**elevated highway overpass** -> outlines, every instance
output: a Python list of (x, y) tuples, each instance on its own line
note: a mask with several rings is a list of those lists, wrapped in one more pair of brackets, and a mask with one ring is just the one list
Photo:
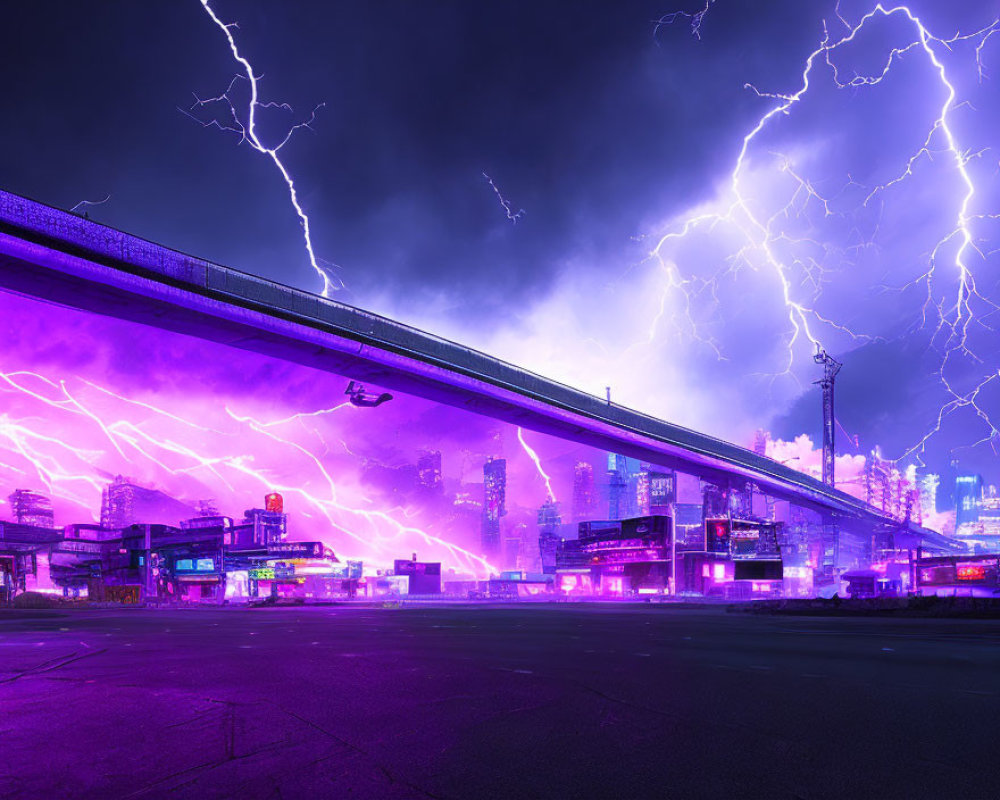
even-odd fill
[[(876, 525), (890, 520), (855, 498), (806, 475), (746, 449), (603, 400), (469, 348), (375, 314), (194, 257), (13, 194), (0, 191), (0, 288), (25, 296), (156, 327), (303, 364), (313, 368), (472, 411), (527, 428), (718, 481), (753, 481), (769, 495), (813, 509), (842, 522)], [(931, 548), (951, 549), (952, 541), (925, 529), (914, 529)], [(343, 387), (331, 384), (331, 393), (339, 395)]]

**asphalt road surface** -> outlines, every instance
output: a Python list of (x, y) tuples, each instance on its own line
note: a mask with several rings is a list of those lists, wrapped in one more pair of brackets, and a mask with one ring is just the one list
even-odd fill
[(1000, 622), (749, 616), (658, 607), (612, 608), (569, 604), (561, 606), (118, 610), (0, 612), (0, 798), (505, 798), (997, 798), (1000, 787)]

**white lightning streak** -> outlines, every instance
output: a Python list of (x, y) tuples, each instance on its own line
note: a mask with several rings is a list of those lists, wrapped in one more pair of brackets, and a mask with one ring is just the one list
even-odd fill
[(109, 193), (106, 197), (98, 201), (83, 200), (74, 205), (70, 210), (71, 213), (77, 213), (84, 207), (90, 207), (102, 205), (111, 199), (111, 195)]
[[(709, 289), (714, 298), (718, 280), (745, 265), (755, 269), (762, 263), (776, 277), (789, 328), (784, 343), (788, 352), (783, 374), (792, 375), (796, 344), (801, 340), (822, 348), (820, 329), (848, 334), (854, 341), (873, 340), (823, 315), (797, 295), (794, 267), (805, 277), (798, 279), (813, 286), (813, 299), (817, 298), (826, 273), (819, 261), (811, 257), (787, 263), (778, 254), (777, 243), (793, 241), (775, 224), (796, 214), (805, 215), (809, 203), (819, 203), (825, 216), (833, 214), (829, 199), (821, 196), (809, 181), (795, 173), (791, 160), (779, 155), (781, 169), (798, 187), (787, 205), (768, 215), (753, 209), (754, 187), (746, 187), (748, 152), (771, 122), (791, 114), (809, 90), (817, 64), (829, 67), (836, 87), (855, 89), (880, 84), (904, 55), (915, 51), (925, 56), (945, 97), (921, 147), (907, 160), (899, 175), (869, 192), (864, 204), (911, 177), (918, 163), (942, 151), (947, 154), (964, 189), (955, 211), (955, 226), (941, 238), (930, 255), (928, 270), (908, 285), (925, 282), (927, 292), (920, 319), (935, 318), (932, 344), (943, 333), (943, 354), (938, 375), (948, 397), (932, 430), (900, 458), (922, 454), (929, 438), (939, 431), (944, 417), (960, 408), (971, 408), (986, 425), (988, 441), (1000, 452), (998, 421), (983, 404), (982, 391), (997, 379), (997, 374), (989, 370), (970, 391), (960, 391), (946, 375), (950, 362), (962, 355), (980, 363), (984, 360), (970, 349), (969, 335), (972, 324), (993, 331), (984, 319), (1000, 311), (999, 305), (979, 292), (969, 261), (973, 254), (986, 258), (976, 243), (973, 222), (1000, 219), (1000, 214), (973, 212), (976, 186), (968, 167), (970, 161), (981, 156), (983, 151), (972, 152), (960, 146), (951, 119), (953, 112), (964, 104), (957, 101), (957, 92), (942, 59), (959, 42), (974, 43), (978, 78), (984, 79), (983, 47), (1000, 29), (1000, 18), (972, 33), (943, 38), (934, 36), (908, 6), (876, 4), (853, 25), (836, 9), (835, 13), (847, 32), (834, 38), (824, 22), (822, 42), (806, 58), (797, 90), (791, 93), (764, 92), (749, 84), (745, 85), (760, 97), (776, 101), (743, 137), (733, 168), (729, 174), (724, 210), (692, 216), (659, 238), (651, 254), (667, 274), (666, 287), (682, 296), (681, 314), (695, 339), (716, 347), (715, 342), (700, 335), (691, 312), (696, 296)], [(684, 275), (667, 255), (666, 247), (702, 227), (713, 228), (721, 223), (730, 226), (743, 238), (744, 245), (729, 259), (727, 268), (708, 280)], [(912, 42), (891, 49), (881, 68), (871, 74), (842, 78), (833, 54), (855, 40), (874, 18), (904, 17), (916, 33)], [(944, 248), (954, 245), (955, 295), (951, 301), (937, 300), (932, 286)], [(691, 18), (694, 35), (699, 36), (701, 19), (712, 4), (710, 0), (700, 13), (665, 15), (658, 24), (670, 24), (680, 16)], [(663, 303), (650, 329), (651, 340), (664, 312)], [(986, 307), (986, 317), (977, 314), (973, 301)], [(827, 247), (813, 240), (801, 240), (830, 252)]]
[(228, 94), (233, 84), (220, 96), (203, 100), (196, 98), (195, 108), (210, 103), (224, 101), (229, 105), (235, 127), (227, 128), (214, 121), (199, 123), (205, 126), (212, 126), (235, 131), (255, 150), (270, 159), (281, 175), (287, 188), (290, 200), (302, 227), (305, 246), (310, 264), (322, 281), (322, 296), (328, 297), (331, 290), (342, 288), (342, 283), (333, 280), (327, 270), (318, 261), (313, 244), (309, 218), (299, 201), (297, 190), (292, 176), (279, 156), (279, 152), (288, 142), (296, 131), (302, 128), (311, 128), (317, 110), (325, 105), (321, 103), (312, 112), (306, 121), (292, 126), (282, 140), (274, 148), (264, 145), (257, 132), (257, 109), (276, 107), (291, 110), (287, 104), (261, 103), (259, 99), (258, 77), (254, 72), (250, 63), (240, 51), (232, 33), (235, 23), (225, 23), (216, 15), (208, 0), (200, 0), (201, 4), (211, 19), (225, 36), (233, 57), (243, 70), (242, 76), (249, 82), (251, 96), (244, 125), (239, 118)]
[(482, 174), (496, 195), (500, 204), (504, 210), (507, 218), (514, 224), (526, 213), (524, 209), (519, 209), (515, 214), (512, 204), (504, 197), (499, 188), (490, 176), (484, 171)]
[(523, 448), (533, 462), (539, 474), (545, 483), (549, 499), (555, 502), (556, 498), (552, 488), (550, 476), (544, 470), (537, 452), (525, 441), (522, 428), (518, 426), (517, 431), (518, 439)]

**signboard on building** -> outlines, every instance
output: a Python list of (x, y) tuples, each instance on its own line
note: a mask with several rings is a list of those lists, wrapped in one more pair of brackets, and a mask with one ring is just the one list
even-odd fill
[(649, 504), (651, 513), (657, 513), (668, 507), (676, 498), (674, 474), (663, 472), (649, 472)]
[(249, 570), (249, 579), (258, 581), (267, 580), (275, 580), (275, 572), (273, 568), (269, 567), (260, 567), (258, 568), (253, 568)]
[(323, 542), (275, 542), (267, 544), (267, 555), (278, 555), (290, 558), (321, 558), (323, 555)]

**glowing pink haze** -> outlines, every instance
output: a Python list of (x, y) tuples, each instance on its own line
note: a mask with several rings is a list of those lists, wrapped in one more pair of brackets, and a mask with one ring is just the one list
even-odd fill
[[(482, 578), (499, 567), (484, 560), (479, 542), (483, 463), (488, 455), (508, 458), (508, 513), (504, 528), (535, 534), (534, 512), (552, 494), (568, 496), (575, 459), (598, 457), (586, 448), (402, 394), (378, 409), (357, 408), (344, 401), (347, 379), (154, 329), (59, 308), (0, 293), (0, 310), (7, 342), (0, 369), (0, 496), (16, 488), (37, 488), (52, 495), (59, 525), (96, 519), (102, 486), (119, 473), (194, 505), (211, 498), (222, 512), (240, 518), (244, 509), (260, 505), (266, 491), (282, 492), (289, 515), (291, 539), (326, 541), (341, 558), (361, 558), (372, 567), (412, 554)], [(419, 487), (414, 465), (422, 450), (441, 450), (445, 493), (437, 494)]]

